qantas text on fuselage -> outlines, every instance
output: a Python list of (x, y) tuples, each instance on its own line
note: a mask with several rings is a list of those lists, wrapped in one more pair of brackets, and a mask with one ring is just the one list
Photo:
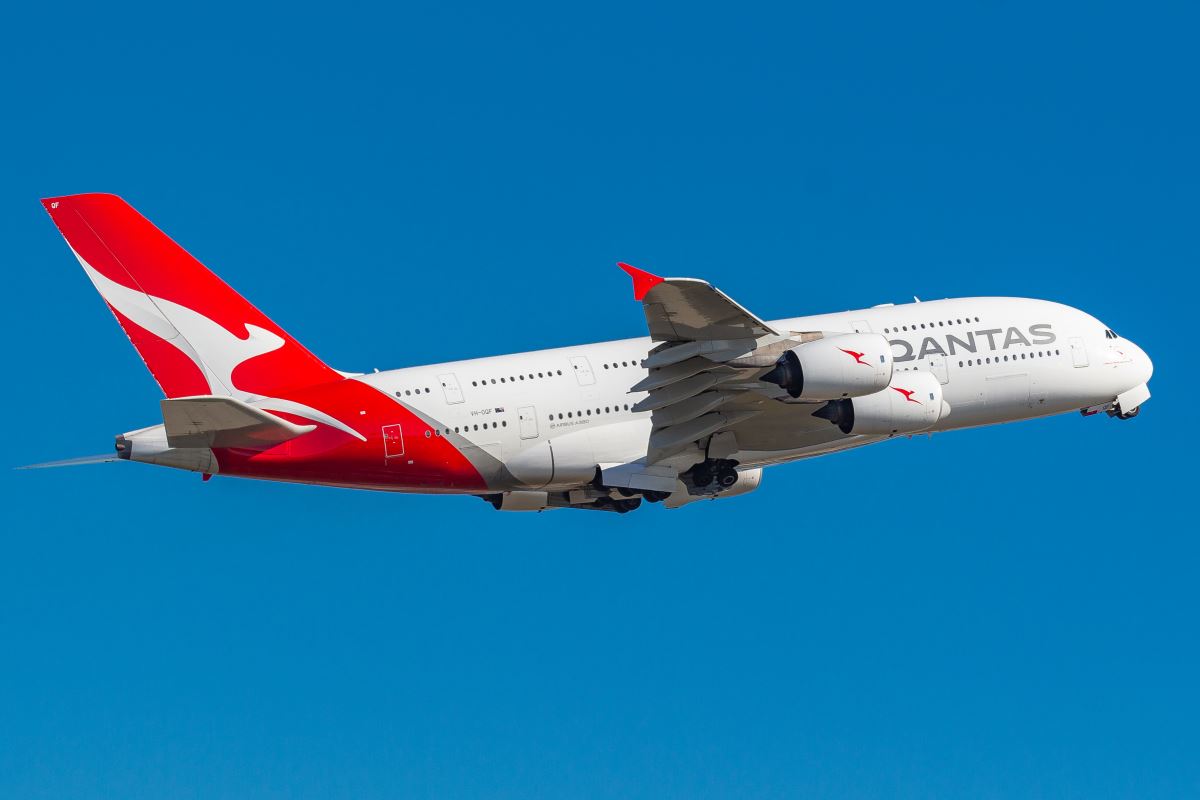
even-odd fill
[(1009, 422), (1074, 411), (1131, 419), (1148, 398), (1152, 364), (1144, 351), (1083, 311), (1049, 301), (998, 297), (952, 299), (768, 321), (762, 320), (703, 280), (660, 277), (622, 263), (646, 315), (647, 337), (362, 374), (333, 370), (117, 196), (87, 194), (46, 199), (43, 205), (162, 389), (162, 422), (120, 434), (111, 460), (139, 461), (202, 473), (379, 490), (480, 496), (500, 510), (584, 509), (628, 512), (647, 500), (671, 507), (743, 494), (758, 487), (765, 467), (899, 437)]
[(941, 336), (927, 335), (915, 342), (907, 338), (893, 338), (888, 341), (893, 348), (893, 357), (895, 362), (906, 362), (938, 355), (951, 356), (962, 353), (978, 353), (981, 348), (990, 351), (1007, 349), (1011, 347), (1052, 344), (1057, 340), (1050, 323), (1029, 325), (1025, 333), (1017, 327), (984, 329), (966, 332), (961, 338), (953, 334)]

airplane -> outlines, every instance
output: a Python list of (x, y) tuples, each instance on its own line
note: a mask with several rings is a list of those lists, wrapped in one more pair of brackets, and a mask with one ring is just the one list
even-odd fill
[(539, 511), (561, 507), (627, 513), (647, 502), (677, 508), (699, 500), (730, 498), (756, 490), (766, 467), (893, 439), (1071, 413), (1133, 419), (1149, 396), (1152, 361), (1139, 347), (1084, 311), (1050, 301), (1003, 297), (947, 299), (764, 321), (704, 280), (660, 277), (622, 262), (645, 316), (650, 336), (369, 373), (333, 370), (120, 198), (107, 193), (45, 198), (43, 206), (162, 389), (162, 423), (116, 435), (115, 455), (68, 461), (127, 460), (216, 475), (398, 492), (478, 496), (500, 511)]

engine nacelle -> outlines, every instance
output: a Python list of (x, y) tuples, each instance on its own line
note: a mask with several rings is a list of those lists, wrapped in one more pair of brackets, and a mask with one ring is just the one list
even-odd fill
[(868, 333), (850, 333), (833, 335), (800, 344), (784, 353), (778, 360), (774, 368), (760, 379), (784, 388), (792, 398), (807, 401), (829, 400), (870, 395), (887, 387), (893, 375), (893, 350), (884, 335)]
[(813, 415), (829, 420), (845, 434), (866, 435), (890, 435), (916, 433), (930, 429), (951, 411), (943, 396), (942, 386), (930, 372), (897, 372), (886, 389), (866, 396), (830, 401)]

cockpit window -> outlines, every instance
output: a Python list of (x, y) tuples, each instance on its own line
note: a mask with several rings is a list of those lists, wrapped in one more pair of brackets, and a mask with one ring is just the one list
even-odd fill
[(1118, 339), (1119, 337), (1114, 331), (1110, 329), (1106, 329), (1105, 334), (1106, 338), (1113, 339)]

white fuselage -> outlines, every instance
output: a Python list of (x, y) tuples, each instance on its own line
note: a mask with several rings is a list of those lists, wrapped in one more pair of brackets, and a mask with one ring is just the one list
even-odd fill
[[(1153, 365), (1134, 343), (1116, 338), (1100, 321), (1077, 309), (1047, 301), (1011, 298), (965, 298), (913, 303), (772, 321), (778, 331), (877, 332), (891, 341), (896, 372), (923, 370), (936, 376), (951, 411), (931, 431), (995, 424), (1073, 411), (1105, 403), (1148, 381)], [(621, 464), (646, 456), (652, 415), (630, 410), (643, 395), (629, 390), (648, 373), (640, 364), (655, 343), (644, 337), (379, 372), (356, 378), (399, 399), (429, 423), (425, 436), (448, 436), (459, 447), (490, 456), (489, 486), (500, 489), (529, 487), (539, 481), (522, 479), (520, 465), (540, 448), (552, 447), (561, 462), (574, 457), (591, 464)], [(812, 417), (813, 404), (773, 402), (765, 412), (736, 429), (737, 450), (729, 456), (743, 467), (763, 466), (853, 447), (887, 438), (844, 435), (829, 423)], [(572, 486), (579, 478), (565, 469), (546, 481), (551, 488)], [(681, 470), (704, 454), (696, 452), (675, 457)]]

